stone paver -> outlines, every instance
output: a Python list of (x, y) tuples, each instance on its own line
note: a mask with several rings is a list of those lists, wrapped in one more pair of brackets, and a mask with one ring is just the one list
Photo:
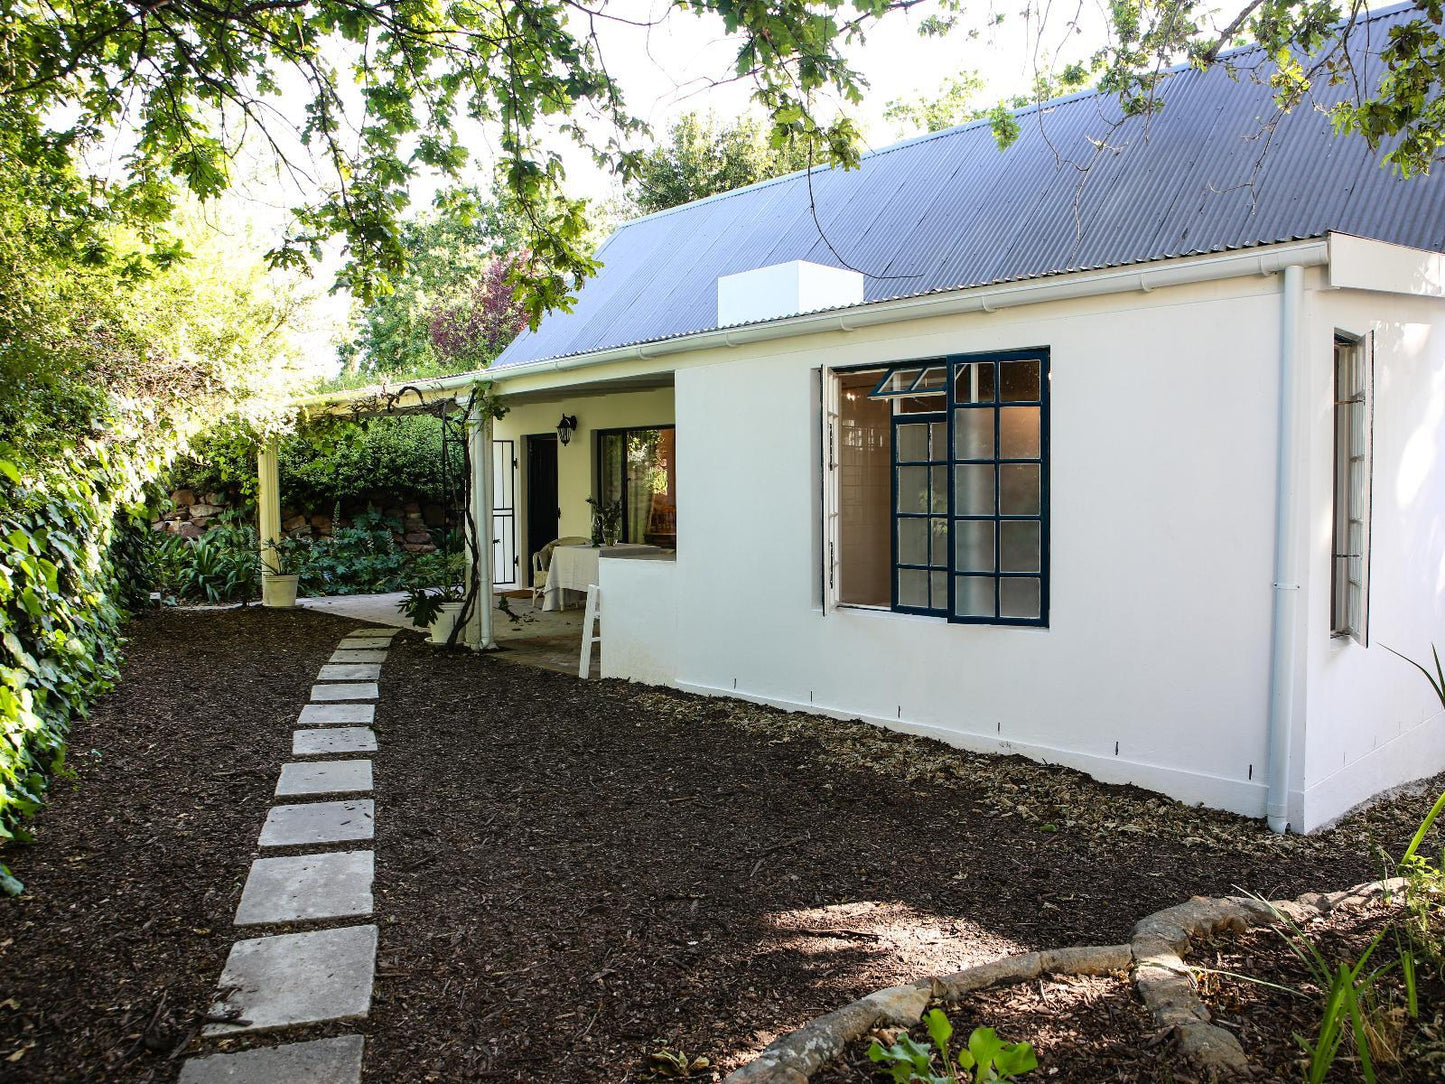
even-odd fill
[(331, 682), (376, 681), (381, 677), (381, 666), (377, 664), (358, 664), (344, 663), (342, 664), (327, 664), (322, 666), (318, 675), (318, 681)]
[(314, 1022), (363, 1018), (368, 1014), (374, 977), (377, 931), (373, 924), (241, 940), (232, 947), (218, 985), (227, 994), (212, 1007), (211, 1017), (235, 1014), (238, 1023), (210, 1023), (203, 1030), (209, 1036), (273, 1029)]
[(334, 652), (328, 660), (332, 663), (384, 663), (387, 656), (387, 650), (374, 650), (341, 648)]
[(281, 773), (275, 791), (276, 796), (281, 797), (370, 792), (373, 786), (371, 761), (364, 759), (330, 761), (289, 763), (282, 764)]
[(337, 646), (338, 650), (386, 650), (392, 646), (392, 641), (387, 639), (373, 638), (358, 638), (356, 639), (343, 639)]
[(346, 638), (367, 637), (390, 638), (398, 634), (400, 629), (393, 626), (375, 626), (356, 629), (348, 633)]
[(372, 850), (257, 859), (252, 864), (234, 921), (238, 926), (363, 916), (369, 916), (373, 909), (374, 856)]
[(303, 709), (298, 721), (299, 725), (370, 724), (374, 721), (375, 705), (364, 703), (333, 702), (308, 704)]
[(189, 1059), (183, 1066), (179, 1078), (179, 1084), (322, 1084), (357, 1084), (360, 1080), (364, 1042), (363, 1036), (351, 1035)]
[(259, 845), (263, 847), (299, 846), (373, 839), (374, 803), (371, 799), (353, 799), (271, 807), (261, 830)]
[(299, 730), (294, 732), (292, 754), (296, 756), (311, 756), (339, 754), (371, 753), (377, 750), (375, 732), (368, 727), (356, 727), (341, 726), (314, 730)]
[(354, 682), (325, 685), (314, 685), (311, 690), (310, 699), (316, 702), (359, 700), (374, 700), (380, 695), (376, 681)]

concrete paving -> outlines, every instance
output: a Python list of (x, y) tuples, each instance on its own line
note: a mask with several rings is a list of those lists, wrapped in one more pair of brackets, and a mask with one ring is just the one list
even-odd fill
[(237, 926), (368, 916), (373, 909), (374, 856), (372, 850), (258, 859), (252, 863), (234, 921)]
[(295, 762), (283, 764), (275, 792), (276, 797), (309, 796), (370, 792), (373, 788), (372, 765), (368, 759), (311, 762)]
[(351, 631), (346, 634), (347, 638), (370, 637), (390, 638), (395, 636), (401, 629), (397, 627), (365, 627)]
[(179, 1078), (179, 1084), (356, 1084), (360, 1081), (364, 1042), (363, 1037), (352, 1035), (189, 1059), (183, 1066)]
[(364, 703), (332, 702), (334, 703), (309, 704), (304, 707), (298, 719), (298, 725), (370, 724), (374, 721), (375, 705)]
[(240, 941), (232, 947), (218, 984), (225, 994), (211, 1009), (210, 1017), (232, 1016), (235, 1022), (206, 1024), (204, 1035), (216, 1036), (273, 1029), (315, 1022), (364, 1018), (368, 1014), (374, 977), (377, 934), (374, 924), (272, 936)]
[(384, 663), (387, 656), (387, 650), (340, 648), (331, 655), (328, 661), (332, 663)]
[(374, 802), (370, 799), (353, 799), (271, 807), (259, 836), (259, 846), (266, 847), (306, 846), (321, 844), (373, 839), (374, 828)]
[(318, 674), (318, 681), (332, 682), (379, 681), (381, 674), (381, 665), (372, 663), (363, 664), (347, 663), (322, 665)]
[(313, 756), (343, 754), (372, 753), (377, 751), (375, 732), (368, 727), (352, 726), (339, 726), (322, 729), (294, 731), (292, 754), (296, 756)]
[(374, 681), (352, 682), (324, 685), (314, 685), (311, 690), (310, 699), (314, 702), (361, 700), (376, 700), (379, 695), (378, 684)]
[(404, 591), (378, 594), (338, 596), (298, 599), (298, 606), (308, 609), (369, 622), (379, 625), (403, 628), (410, 627), (410, 619), (400, 612), (399, 605), (407, 597)]

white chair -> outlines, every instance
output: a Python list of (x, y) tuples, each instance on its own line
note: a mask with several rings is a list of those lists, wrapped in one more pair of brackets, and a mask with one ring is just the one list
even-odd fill
[(601, 642), (600, 630), (596, 627), (600, 621), (600, 592), (597, 584), (588, 585), (579, 663), (579, 678), (585, 680), (590, 676), (592, 646)]

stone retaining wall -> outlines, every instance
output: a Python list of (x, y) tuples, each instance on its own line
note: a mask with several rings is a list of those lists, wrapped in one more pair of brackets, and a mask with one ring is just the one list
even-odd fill
[[(390, 494), (376, 494), (364, 500), (345, 504), (341, 509), (341, 525), (345, 526), (357, 515), (368, 509), (378, 509), (385, 516), (402, 524), (403, 530), (393, 533), (397, 544), (407, 552), (428, 553), (435, 551), (430, 529), (441, 527), (444, 521), (443, 507), (435, 502), (400, 501)], [(170, 495), (172, 508), (152, 523), (152, 527), (189, 539), (199, 538), (225, 513), (237, 508), (250, 509), (235, 493), (215, 492), (200, 494), (188, 489), (180, 489)], [(324, 510), (304, 510), (284, 505), (281, 514), (283, 531), (287, 537), (325, 537), (333, 534), (335, 509), (333, 505)]]

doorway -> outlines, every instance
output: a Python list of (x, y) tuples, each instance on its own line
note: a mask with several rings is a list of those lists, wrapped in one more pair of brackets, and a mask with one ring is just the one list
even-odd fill
[(531, 575), (532, 555), (558, 537), (560, 510), (558, 506), (558, 442), (555, 434), (526, 436), (527, 476), (527, 544), (526, 567)]

